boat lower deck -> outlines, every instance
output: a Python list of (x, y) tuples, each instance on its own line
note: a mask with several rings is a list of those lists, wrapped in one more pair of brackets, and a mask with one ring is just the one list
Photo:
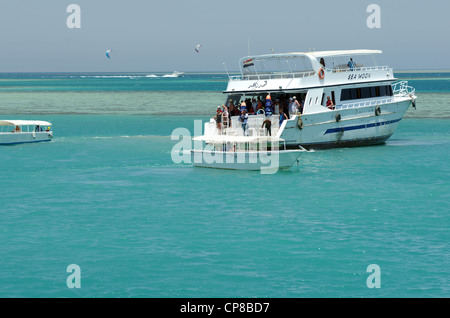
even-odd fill
[(297, 150), (265, 151), (227, 151), (205, 150), (191, 150), (192, 162), (194, 166), (211, 168), (235, 170), (262, 170), (268, 171), (289, 170), (298, 160), (300, 155), (304, 150), (295, 149)]

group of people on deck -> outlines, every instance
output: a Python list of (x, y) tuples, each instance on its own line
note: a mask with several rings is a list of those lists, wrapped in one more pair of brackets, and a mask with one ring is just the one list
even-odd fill
[[(304, 95), (302, 100), (297, 100), (296, 96), (283, 95), (273, 101), (270, 93), (265, 96), (264, 102), (260, 96), (241, 100), (240, 104), (236, 106), (231, 98), (227, 105), (218, 106), (216, 116), (217, 129), (221, 131), (222, 127), (224, 128), (231, 127), (232, 124), (231, 119), (232, 116), (239, 116), (239, 122), (240, 120), (245, 136), (248, 132), (248, 121), (249, 115), (263, 114), (267, 117), (271, 116), (275, 114), (279, 116), (279, 127), (285, 119), (289, 119), (291, 115), (300, 113), (303, 113)], [(271, 130), (268, 124), (269, 119), (265, 119), (261, 128), (265, 128), (271, 136)]]

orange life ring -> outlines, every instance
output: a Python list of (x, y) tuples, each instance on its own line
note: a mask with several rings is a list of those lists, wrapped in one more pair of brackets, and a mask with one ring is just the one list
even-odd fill
[(318, 74), (318, 75), (320, 79), (324, 79), (325, 73), (324, 74), (324, 69), (322, 68), (320, 68)]

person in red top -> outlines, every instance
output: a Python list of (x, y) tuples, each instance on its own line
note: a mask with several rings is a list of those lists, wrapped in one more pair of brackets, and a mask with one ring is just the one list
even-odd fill
[(330, 100), (330, 96), (327, 96), (327, 101), (326, 106), (330, 109), (334, 109), (334, 105), (331, 99)]

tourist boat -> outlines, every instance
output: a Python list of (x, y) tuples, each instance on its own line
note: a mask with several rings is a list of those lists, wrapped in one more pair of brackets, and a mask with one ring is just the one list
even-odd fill
[[(202, 167), (237, 170), (259, 170), (263, 173), (275, 173), (279, 170), (289, 170), (298, 160), (300, 155), (306, 149), (296, 149), (288, 150), (284, 141), (279, 138), (268, 136), (255, 137), (247, 136), (237, 136), (218, 135), (214, 136), (199, 136), (193, 138), (195, 148), (190, 151), (191, 155), (191, 161), (194, 166)], [(196, 143), (201, 147), (196, 147)]]
[[(271, 54), (243, 57), (239, 63), (242, 74), (235, 76), (229, 76), (225, 106), (240, 105), (243, 100), (261, 99), (263, 105), (268, 94), (273, 102), (285, 103), (295, 96), (301, 107), (289, 113), (288, 118), (278, 125), (279, 114), (274, 113), (269, 117), (274, 123), (272, 128), (273, 136), (285, 140), (287, 148), (296, 148), (300, 145), (306, 148), (327, 148), (371, 145), (383, 143), (394, 133), (400, 121), (410, 106), (415, 106), (415, 89), (409, 86), (406, 81), (399, 81), (395, 78), (392, 67), (378, 65), (375, 58), (383, 52), (376, 50), (345, 50), (335, 51)], [(213, 118), (204, 125), (205, 136), (228, 135), (243, 135), (238, 116), (232, 116), (226, 120), (229, 127), (219, 130)], [(258, 136), (262, 122), (267, 118), (264, 114), (249, 115), (248, 123), (250, 136)], [(327, 106), (328, 96), (333, 105)]]
[(49, 141), (53, 138), (52, 125), (51, 123), (46, 121), (24, 120), (0, 120), (0, 145), (4, 145), (26, 143), (31, 143), (38, 142)]

